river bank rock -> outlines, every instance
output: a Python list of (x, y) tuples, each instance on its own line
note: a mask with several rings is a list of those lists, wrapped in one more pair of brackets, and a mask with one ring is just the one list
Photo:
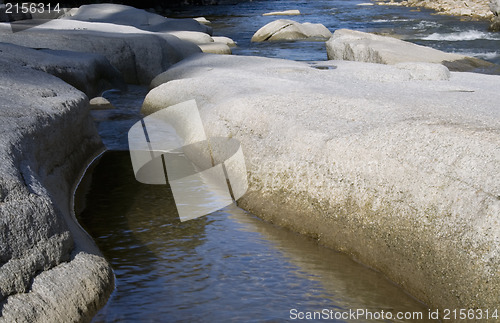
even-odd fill
[(81, 52), (88, 52), (103, 55), (121, 74), (126, 83), (135, 84), (147, 84), (157, 75), (173, 64), (192, 54), (201, 52), (200, 48), (192, 42), (184, 41), (167, 33), (155, 33), (138, 29), (134, 27), (109, 23), (96, 23), (73, 20), (56, 19), (20, 32), (12, 33), (10, 26), (6, 24), (0, 24), (0, 40), (6, 42), (22, 46), (37, 48), (45, 48), (55, 50), (67, 50)]
[(321, 70), (300, 62), (254, 57), (206, 55), (196, 55), (172, 67), (153, 81), (154, 88), (145, 99), (142, 111), (147, 114), (187, 100), (196, 99), (208, 137), (231, 137), (240, 141), (245, 157), (249, 179), (249, 191), (237, 202), (240, 206), (269, 221), (315, 238), (321, 243), (351, 255), (363, 263), (381, 271), (416, 297), (435, 308), (497, 308), (500, 291), (500, 228), (497, 224), (500, 220), (500, 113), (491, 103), (499, 100), (500, 76), (452, 72), (448, 81), (414, 80), (409, 71), (395, 66), (343, 61), (322, 62)]
[(326, 43), (327, 55), (328, 59), (335, 60), (347, 60), (391, 65), (406, 62), (413, 62), (436, 63), (441, 64), (447, 67), (452, 71), (470, 71), (487, 73), (491, 74), (500, 73), (500, 68), (495, 64), (478, 59), (457, 54), (443, 52), (432, 48), (419, 45), (408, 42), (391, 37), (345, 29), (340, 29), (335, 31), (333, 35)]
[(24, 65), (22, 54), (18, 60), (3, 57), (3, 51), (0, 55), (0, 98), (0, 122), (2, 126), (0, 152), (0, 236), (0, 322), (57, 322), (88, 321), (106, 301), (114, 287), (112, 270), (91, 239), (76, 222), (72, 208), (72, 194), (75, 182), (91, 157), (104, 149), (89, 114), (87, 96), (56, 77)]
[(103, 4), (82, 5), (69, 19), (91, 22), (111, 23), (121, 25), (132, 26), (144, 30), (154, 32), (185, 31), (192, 31), (212, 34), (212, 28), (193, 19), (188, 18), (184, 19), (179, 19), (167, 18), (160, 15), (148, 12), (143, 10), (128, 6), (116, 4), (103, 3)]
[(490, 4), (489, 5), (492, 12), (494, 16), (492, 17), (492, 21), (490, 25), (489, 30), (495, 32), (499, 32), (500, 30), (500, 0), (490, 0)]
[(35, 50), (30, 48), (4, 43), (0, 43), (0, 59), (16, 65), (24, 66), (51, 74), (63, 80), (83, 92), (90, 98), (100, 95), (104, 90), (112, 88), (122, 89), (126, 86), (120, 74), (103, 56), (94, 54), (65, 51), (41, 50)]
[(405, 0), (396, 2), (391, 0), (377, 2), (381, 5), (399, 5), (411, 7), (424, 7), (430, 9), (436, 10), (437, 14), (469, 17), (477, 19), (488, 19), (492, 17), (492, 13), (489, 8), (488, 0), (469, 0), (465, 1), (459, 0)]
[(320, 24), (302, 23), (302, 24), (292, 20), (281, 19), (272, 22), (259, 29), (253, 36), (251, 40), (252, 42), (275, 41), (308, 40), (326, 40), (330, 38), (332, 34), (324, 25)]

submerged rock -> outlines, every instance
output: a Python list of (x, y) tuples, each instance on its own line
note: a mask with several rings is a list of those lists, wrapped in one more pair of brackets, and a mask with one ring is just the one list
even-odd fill
[(381, 271), (416, 297), (435, 308), (496, 308), (500, 293), (500, 277), (497, 273), (500, 263), (500, 199), (500, 116), (497, 107), (490, 103), (500, 101), (500, 76), (451, 72), (448, 80), (421, 80), (422, 66), (435, 70), (436, 65), (404, 64), (395, 66), (343, 61), (325, 62), (321, 71), (299, 62), (253, 57), (206, 55), (196, 55), (172, 67), (153, 81), (154, 88), (145, 99), (142, 111), (147, 114), (180, 102), (196, 98), (208, 137), (231, 137), (240, 141), (246, 160), (250, 186), (246, 195), (238, 201), (239, 205), (264, 219), (318, 239), (321, 243), (352, 255), (364, 263)]
[(320, 24), (303, 23), (303, 24), (291, 20), (281, 19), (272, 22), (259, 29), (253, 36), (251, 40), (253, 42), (291, 40), (326, 40), (331, 37), (331, 33), (324, 25)]
[(413, 62), (436, 63), (443, 64), (453, 71), (479, 71), (487, 73), (500, 73), (500, 69), (498, 65), (478, 59), (457, 54), (443, 52), (432, 48), (419, 45), (408, 42), (391, 37), (345, 29), (340, 29), (335, 31), (333, 35), (326, 43), (328, 60), (346, 60), (384, 64), (394, 64), (406, 62)]

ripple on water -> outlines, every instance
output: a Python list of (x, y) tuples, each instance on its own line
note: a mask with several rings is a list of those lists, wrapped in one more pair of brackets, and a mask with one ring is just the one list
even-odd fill
[(289, 319), (289, 309), (295, 308), (305, 311), (328, 309), (340, 311), (352, 308), (367, 308), (372, 310), (411, 311), (428, 312), (425, 308), (379, 274), (356, 263), (347, 257), (320, 246), (313, 241), (264, 222), (234, 206), (197, 219), (181, 223), (178, 219), (172, 195), (167, 186), (143, 185), (135, 181), (127, 152), (110, 152), (103, 156), (93, 174), (93, 182), (87, 196), (87, 207), (80, 216), (80, 221), (90, 233), (114, 268), (117, 288), (107, 305), (94, 317), (94, 322), (150, 321), (279, 321)]

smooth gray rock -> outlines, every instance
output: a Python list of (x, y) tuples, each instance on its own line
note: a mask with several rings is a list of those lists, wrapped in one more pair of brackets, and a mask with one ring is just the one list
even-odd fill
[(173, 64), (192, 54), (202, 52), (197, 45), (183, 41), (172, 35), (145, 32), (132, 27), (101, 23), (78, 22), (74, 21), (57, 19), (42, 25), (31, 28), (22, 32), (12, 33), (9, 26), (0, 26), (0, 40), (6, 42), (28, 47), (58, 50), (65, 50), (101, 54), (121, 73), (126, 83), (135, 84), (147, 84), (157, 75)]
[(2, 126), (0, 134), (0, 258), (0, 322), (63, 322), (89, 320), (105, 302), (113, 288), (113, 275), (111, 269), (91, 239), (77, 223), (73, 213), (71, 201), (75, 182), (90, 158), (103, 149), (102, 144), (89, 113), (87, 97), (83, 93), (56, 77), (23, 65), (22, 60), (8, 60), (0, 54), (0, 122)]
[(327, 40), (332, 36), (331, 32), (322, 24), (300, 23), (292, 20), (284, 19), (280, 19), (267, 24), (258, 30), (253, 36), (251, 40), (253, 42), (292, 40)]
[(129, 6), (105, 3), (101, 4), (84, 5), (80, 7), (78, 11), (67, 19), (91, 22), (95, 22), (112, 23), (122, 25), (133, 26), (140, 29), (155, 32), (178, 31), (194, 31), (212, 34), (212, 28), (201, 23), (193, 19), (178, 19), (166, 18), (162, 16)]
[(499, 67), (495, 64), (478, 59), (457, 54), (447, 53), (431, 48), (407, 42), (391, 37), (345, 29), (340, 29), (335, 31), (333, 35), (326, 43), (328, 60), (346, 60), (384, 64), (394, 64), (406, 62), (413, 62), (436, 63), (444, 65), (453, 71), (477, 71), (495, 74), (499, 72)]
[(10, 63), (28, 67), (51, 74), (58, 77), (86, 94), (90, 98), (100, 95), (104, 90), (112, 88), (123, 88), (126, 86), (120, 74), (107, 60), (104, 56), (94, 54), (65, 51), (41, 50), (37, 50), (5, 43), (0, 43), (0, 60), (4, 60)]
[(343, 61), (322, 62), (322, 69), (312, 68), (304, 63), (255, 57), (208, 55), (196, 55), (176, 65), (157, 77), (151, 85), (156, 86), (145, 99), (142, 111), (147, 114), (180, 102), (196, 99), (208, 137), (231, 137), (240, 140), (246, 161), (250, 187), (245, 196), (237, 202), (240, 206), (272, 222), (318, 239), (320, 243), (349, 254), (363, 263), (379, 270), (414, 296), (435, 308), (497, 308), (500, 291), (500, 171), (500, 110), (492, 102), (500, 101), (500, 77), (473, 73), (451, 73), (449, 80), (420, 80), (411, 66), (395, 66)]

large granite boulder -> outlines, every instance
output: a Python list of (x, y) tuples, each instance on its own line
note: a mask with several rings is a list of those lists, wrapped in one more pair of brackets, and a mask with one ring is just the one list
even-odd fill
[(105, 3), (101, 4), (82, 5), (79, 10), (67, 19), (83, 21), (109, 23), (131, 26), (144, 30), (155, 32), (182, 31), (194, 31), (212, 34), (212, 28), (200, 23), (194, 19), (175, 19), (163, 17), (163, 16), (132, 7), (123, 5)]
[(201, 52), (200, 48), (194, 44), (180, 39), (167, 33), (155, 33), (138, 29), (134, 27), (109, 23), (95, 23), (72, 20), (58, 19), (13, 34), (8, 24), (0, 24), (0, 40), (6, 42), (28, 47), (58, 50), (65, 50), (101, 54), (120, 72), (127, 83), (136, 84), (147, 84), (157, 75), (173, 64), (192, 54)]
[(453, 71), (475, 71), (489, 73), (499, 73), (499, 67), (495, 64), (478, 59), (457, 54), (443, 52), (432, 48), (415, 44), (391, 37), (345, 29), (340, 29), (335, 31), (333, 35), (326, 44), (328, 60), (346, 60), (384, 64), (394, 64), (408, 62), (438, 63), (446, 66)]
[(498, 108), (491, 104), (500, 100), (500, 76), (451, 72), (448, 80), (422, 80), (413, 76), (412, 65), (395, 66), (343, 61), (324, 62), (314, 68), (304, 63), (255, 57), (206, 55), (196, 55), (172, 67), (153, 81), (154, 88), (144, 100), (143, 112), (147, 114), (190, 99), (196, 99), (208, 137), (231, 137), (240, 141), (245, 156), (249, 179), (249, 190), (237, 204), (269, 221), (315, 238), (323, 244), (350, 254), (363, 263), (381, 271), (416, 297), (435, 308), (497, 308), (500, 291), (500, 225), (500, 116)]
[(7, 63), (24, 66), (51, 74), (58, 77), (86, 94), (90, 98), (100, 95), (104, 90), (112, 88), (124, 88), (125, 84), (120, 74), (107, 60), (104, 56), (95, 54), (72, 52), (68, 51), (38, 50), (5, 43), (0, 43), (0, 60), (5, 61)]
[(28, 66), (35, 63), (31, 61), (29, 49), (17, 59), (2, 56), (3, 51), (12, 49), (4, 45), (0, 54), (0, 123), (2, 127), (0, 138), (0, 269), (0, 322), (61, 322), (88, 321), (105, 302), (113, 289), (113, 274), (110, 267), (93, 242), (75, 220), (72, 203), (73, 189), (82, 171), (92, 157), (104, 148), (89, 114), (87, 97), (83, 93), (56, 77), (37, 70), (44, 67), (42, 61), (35, 69)]
[(259, 29), (253, 36), (251, 40), (252, 42), (275, 41), (307, 40), (326, 40), (330, 38), (332, 34), (323, 24), (302, 23), (302, 24), (292, 20), (284, 19), (280, 19), (267, 24)]

